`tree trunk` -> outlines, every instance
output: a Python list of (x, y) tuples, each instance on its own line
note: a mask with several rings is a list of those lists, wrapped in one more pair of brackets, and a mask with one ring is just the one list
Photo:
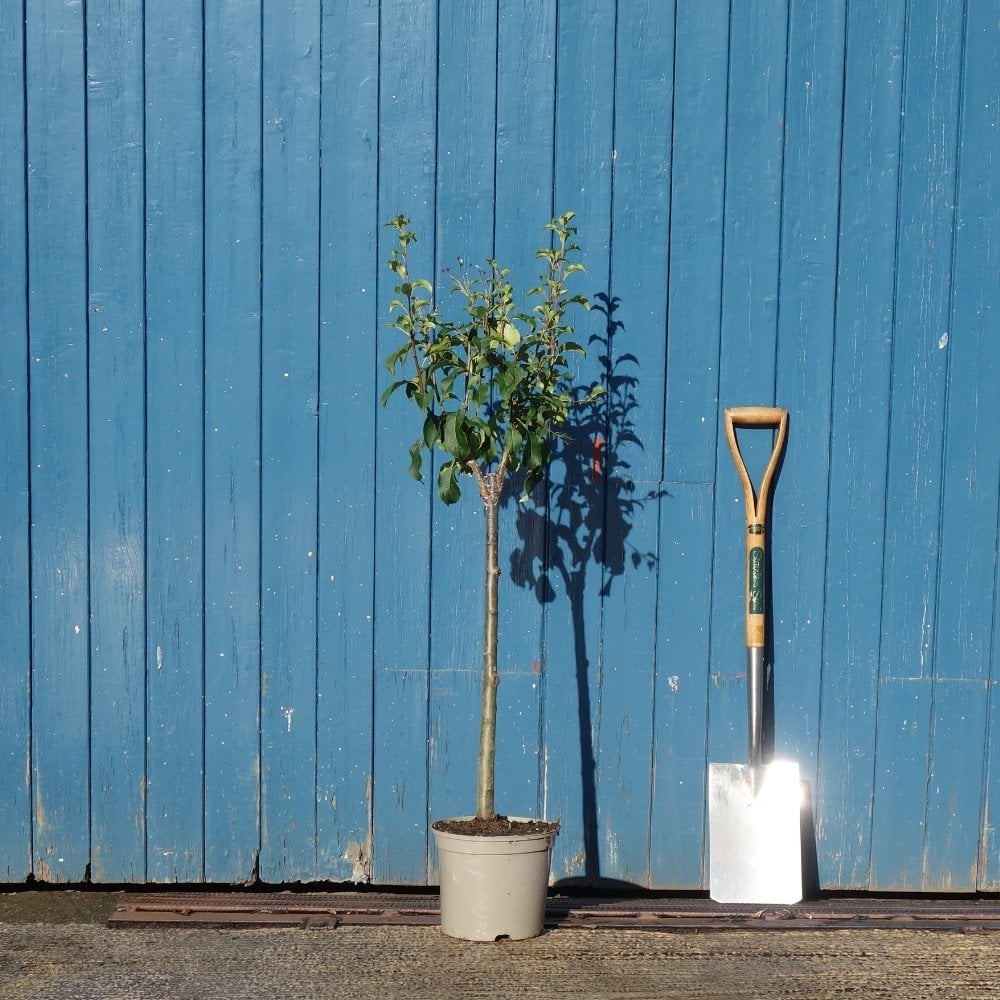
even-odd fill
[(495, 815), (494, 787), (498, 672), (497, 667), (497, 646), (499, 610), (499, 579), (498, 526), (499, 488), (483, 491), (489, 495), (484, 497), (485, 533), (485, 617), (480, 738), (477, 766), (477, 817), (481, 819), (493, 819)]

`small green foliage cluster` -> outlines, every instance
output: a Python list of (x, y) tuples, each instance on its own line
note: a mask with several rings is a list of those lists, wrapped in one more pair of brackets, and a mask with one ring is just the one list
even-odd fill
[(450, 505), (460, 499), (460, 475), (473, 474), (484, 500), (496, 503), (506, 473), (523, 469), (525, 497), (542, 478), (551, 456), (551, 438), (566, 421), (572, 406), (592, 401), (602, 390), (596, 385), (583, 400), (572, 394), (571, 356), (584, 353), (567, 315), (573, 307), (590, 308), (584, 295), (570, 293), (567, 281), (584, 267), (576, 258), (580, 248), (574, 242), (573, 212), (549, 221), (550, 245), (536, 252), (545, 265), (538, 284), (529, 291), (525, 302), (519, 303), (507, 269), (492, 258), (472, 271), (452, 275), (452, 292), (463, 302), (459, 320), (446, 318), (430, 281), (410, 275), (409, 248), (417, 239), (406, 216), (399, 215), (387, 224), (396, 230), (398, 241), (390, 254), (389, 267), (396, 277), (395, 297), (390, 306), (393, 326), (405, 340), (385, 361), (394, 380), (382, 396), (383, 405), (398, 389), (415, 402), (424, 416), (422, 434), (410, 447), (410, 474), (422, 482), (423, 450), (441, 449), (448, 456), (438, 470), (437, 489), (441, 500)]

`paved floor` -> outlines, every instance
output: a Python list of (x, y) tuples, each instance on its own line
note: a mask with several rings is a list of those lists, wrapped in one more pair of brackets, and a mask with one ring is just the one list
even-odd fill
[[(119, 901), (111, 894), (99, 902), (86, 893), (84, 899), (48, 893), (47, 914), (0, 897), (0, 998), (7, 1000), (119, 1000), (307, 998), (510, 998), (706, 998), (907, 998), (993, 998), (1000, 987), (1000, 934), (898, 930), (768, 931), (729, 930), (694, 933), (618, 930), (553, 930), (532, 941), (473, 944), (445, 938), (435, 927), (341, 926), (334, 929), (110, 929), (102, 922)], [(22, 922), (43, 915), (46, 923)]]

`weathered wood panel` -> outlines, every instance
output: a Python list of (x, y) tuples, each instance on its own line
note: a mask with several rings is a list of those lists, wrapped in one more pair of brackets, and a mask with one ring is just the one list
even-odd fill
[(233, 0), (206, 8), (204, 45), (205, 307), (205, 484), (204, 488), (205, 658), (205, 878), (214, 881), (243, 881), (257, 870), (260, 846), (261, 644), (260, 604), (261, 388), (261, 58), (260, 4)]
[(771, 540), (774, 667), (776, 674), (774, 708), (776, 753), (798, 760), (803, 778), (815, 791), (820, 740), (820, 696), (824, 664), (823, 630), (825, 585), (827, 500), (831, 487), (830, 441), (836, 308), (836, 278), (842, 137), (841, 130), (846, 12), (841, 4), (795, 3), (789, 8), (788, 61), (784, 118), (785, 124), (775, 397), (795, 415), (795, 433), (787, 442), (786, 465), (791, 472), (782, 476), (773, 511), (775, 529)]
[(666, 348), (666, 302), (662, 284), (667, 265), (670, 218), (670, 117), (665, 113), (672, 105), (673, 19), (661, 4), (637, 4), (618, 15), (616, 50), (631, 57), (616, 59), (610, 257), (606, 293), (595, 293), (594, 307), (606, 329), (592, 340), (591, 349), (603, 366), (606, 394), (594, 410), (604, 426), (593, 427), (591, 438), (605, 437), (598, 469), (590, 471), (603, 487), (602, 524), (594, 541), (593, 555), (601, 570), (601, 721), (596, 755), (600, 759), (598, 809), (603, 864), (615, 870), (618, 878), (641, 884), (649, 880), (655, 714), (651, 710), (656, 684), (656, 570), (659, 560), (659, 499), (662, 493)]
[(667, 280), (667, 343), (665, 407), (664, 480), (659, 500), (660, 540), (658, 555), (657, 680), (651, 859), (651, 882), (694, 888), (707, 884), (706, 793), (710, 669), (715, 478), (719, 401), (719, 362), (729, 41), (729, 13), (720, 6), (679, 0), (676, 7), (673, 82), (670, 229)]
[[(23, 0), (0, 9), (0, 411), (6, 434), (0, 485), (0, 712), (0, 872), (8, 880), (135, 882), (347, 879), (421, 884), (437, 877), (427, 822), (472, 808), (482, 620), (481, 511), (474, 487), (454, 509), (405, 474), (418, 423), (401, 397), (383, 407), (391, 216), (405, 212), (420, 236), (412, 260), (447, 302), (448, 268), (495, 254), (523, 288), (539, 273), (533, 253), (552, 214), (575, 210), (587, 271), (577, 285), (595, 304), (578, 329), (590, 349), (580, 374), (604, 382), (608, 395), (576, 413), (544, 489), (503, 507), (499, 807), (562, 819), (554, 876), (688, 890), (705, 887), (707, 762), (743, 759), (746, 746), (742, 601), (743, 499), (719, 425), (723, 405), (773, 402), (791, 409), (790, 437), (773, 498), (770, 712), (775, 753), (797, 759), (810, 786), (820, 882), (829, 888), (969, 891), (1000, 886), (995, 818), (1000, 772), (997, 682), (1000, 359), (997, 280), (1000, 5), (792, 0), (766, 4), (521, 0), (423, 3), (309, 0), (285, 11), (260, 0)], [(742, 435), (751, 467), (769, 455), (768, 434)]]
[(883, 871), (889, 870), (889, 883), (925, 889), (922, 870), (927, 804), (911, 790), (927, 784), (930, 761), (934, 684), (933, 623), (936, 615), (938, 539), (941, 511), (942, 448), (949, 337), (949, 292), (954, 220), (958, 88), (962, 39), (960, 9), (953, 4), (938, 4), (935, 12), (909, 20), (901, 110), (900, 171), (897, 199), (897, 246), (889, 427), (879, 704), (873, 825), (872, 888), (887, 888)]
[(925, 855), (925, 880), (932, 886), (956, 883), (994, 892), (1000, 883), (1000, 853), (990, 815), (1000, 774), (1000, 706), (996, 701), (1000, 667), (1000, 645), (997, 641), (1000, 560), (996, 559), (1000, 540), (1000, 439), (996, 421), (1000, 408), (1000, 338), (994, 336), (999, 304), (989, 288), (1000, 267), (1000, 231), (995, 210), (1000, 192), (1000, 105), (995, 98), (1000, 61), (996, 22), (989, 5), (970, 5), (965, 28), (960, 107), (955, 219), (949, 325), (949, 353), (935, 659), (935, 675), (961, 691), (963, 706), (948, 719), (947, 742), (941, 741), (936, 728)]
[(29, 476), (30, 471), (28, 389), (29, 352), (28, 348), (27, 241), (24, 26), (23, 2), (0, 6), (0, 105), (6, 110), (0, 117), (0, 252), (3, 258), (0, 275), (0, 420), (4, 429), (3, 461), (0, 465), (0, 589), (6, 640), (0, 648), (0, 807), (6, 820), (0, 827), (0, 869), (6, 882), (17, 882), (32, 870), (31, 700), (31, 609)]
[(881, 598), (885, 520), (889, 382), (893, 334), (893, 271), (883, 264), (896, 258), (895, 201), (897, 191), (904, 15), (900, 5), (849, 5), (847, 12), (845, 80), (843, 94), (841, 172), (830, 452), (830, 485), (827, 504), (827, 558), (824, 611), (824, 666), (822, 682), (819, 765), (824, 777), (815, 789), (817, 834), (823, 844), (819, 860), (821, 882), (849, 886), (866, 886), (870, 865), (879, 669)]
[(27, 169), (29, 394), (30, 511), (32, 788), (34, 870), (39, 877), (60, 880), (82, 876), (90, 862), (89, 681), (88, 467), (88, 398), (85, 29), (81, 4), (32, 2), (25, 8)]
[(321, 147), (320, 383), (319, 502), (317, 754), (318, 868), (330, 877), (367, 881), (371, 876), (372, 839), (373, 643), (375, 532), (375, 425), (371, 404), (380, 386), (375, 331), (385, 318), (377, 299), (381, 263), (377, 256), (379, 219), (378, 212), (378, 11), (371, 4), (355, 0), (323, 8)]
[[(407, 475), (407, 449), (419, 434), (398, 394), (385, 409), (376, 411), (375, 474), (374, 754), (373, 759), (374, 856), (373, 877), (377, 882), (422, 882), (426, 877), (428, 861), (428, 741), (430, 577), (431, 474), (419, 485)], [(401, 213), (409, 217), (421, 240), (411, 248), (411, 271), (425, 275), (434, 274), (437, 76), (437, 12), (431, 5), (401, 4), (385, 5), (381, 13), (379, 65), (378, 203), (380, 223)], [(380, 359), (396, 345), (385, 328), (387, 303), (392, 299), (392, 276), (384, 269), (392, 234), (381, 228), (378, 244), (378, 328), (374, 333)]]
[(317, 499), (318, 447), (320, 112), (320, 3), (312, 0), (289, 11), (263, 6), (262, 131), (261, 466), (262, 845), (260, 871), (266, 881), (277, 882), (316, 878), (316, 788), (317, 649), (316, 600), (318, 528)]
[(90, 411), (89, 416), (89, 548), (91, 647), (90, 669), (91, 867), (94, 880), (141, 881), (145, 878), (145, 714), (146, 670), (145, 629), (146, 555), (144, 410), (145, 406), (144, 199), (142, 3), (113, 4), (89, 3), (86, 28), (87, 74), (87, 199)]
[[(594, 449), (594, 428), (573, 428), (563, 448), (563, 460), (551, 467), (546, 562), (552, 593), (544, 626), (545, 699), (543, 720), (546, 755), (546, 810), (564, 825), (554, 850), (553, 865), (556, 878), (592, 877), (607, 862), (613, 829), (602, 828), (598, 817), (607, 815), (606, 792), (596, 758), (602, 740), (601, 627), (603, 571), (597, 557), (603, 509), (607, 495), (607, 476), (595, 480), (588, 465)], [(573, 208), (579, 215), (579, 237), (589, 284), (607, 295), (610, 272), (613, 148), (614, 140), (615, 8), (605, 0), (588, 0), (573, 17), (557, 16), (554, 39), (556, 64), (553, 174), (554, 212)], [(581, 379), (593, 382), (605, 377), (598, 352), (593, 351), (577, 366)], [(578, 339), (585, 343), (602, 334), (602, 315), (593, 312), (578, 323)]]
[(201, 5), (197, 0), (154, 0), (145, 4), (146, 412), (146, 710), (147, 878), (157, 881), (191, 881), (203, 878), (204, 654), (204, 563), (203, 481), (204, 473), (204, 199)]

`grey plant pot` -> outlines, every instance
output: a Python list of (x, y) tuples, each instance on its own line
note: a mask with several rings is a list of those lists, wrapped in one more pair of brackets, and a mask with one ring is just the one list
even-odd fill
[(516, 940), (538, 936), (543, 928), (553, 842), (557, 831), (495, 837), (461, 835), (440, 830), (432, 826), (440, 863), (441, 930), (447, 935), (467, 940), (492, 941), (502, 938)]

